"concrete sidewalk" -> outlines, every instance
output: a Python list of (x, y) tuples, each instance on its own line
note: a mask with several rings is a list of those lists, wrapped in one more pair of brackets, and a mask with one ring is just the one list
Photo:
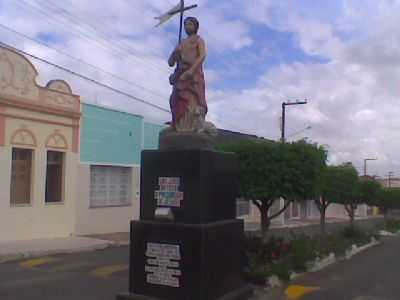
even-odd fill
[(19, 241), (0, 242), (0, 263), (12, 260), (57, 254), (91, 251), (106, 248), (118, 244), (112, 241), (92, 238), (84, 237), (68, 237), (64, 238), (44, 239), (27, 240)]
[[(49, 239), (42, 239), (18, 241), (0, 242), (0, 263), (6, 261), (50, 255), (88, 251), (103, 249), (112, 246), (118, 246), (129, 245), (129, 240), (130, 234), (127, 232), (116, 233), (92, 235), (81, 237), (72, 237)], [(296, 220), (282, 226), (271, 226), (269, 233), (273, 235), (285, 237), (290, 235), (291, 232), (298, 233), (305, 233), (313, 235), (319, 233), (319, 220)], [(364, 219), (356, 220), (356, 224), (364, 227), (371, 228), (381, 221), (382, 217), (375, 217)], [(326, 226), (328, 231), (337, 229), (348, 225), (348, 221), (340, 219), (329, 219)], [(259, 231), (259, 223), (245, 223), (245, 230), (249, 233)]]

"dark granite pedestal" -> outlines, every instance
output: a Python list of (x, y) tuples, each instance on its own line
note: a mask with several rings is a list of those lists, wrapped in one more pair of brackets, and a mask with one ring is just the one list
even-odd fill
[[(118, 300), (132, 299), (141, 300), (236, 300), (247, 299), (252, 292), (243, 279), (242, 270), (244, 263), (243, 241), (244, 237), (243, 220), (237, 220), (235, 207), (238, 188), (238, 164), (233, 154), (204, 150), (155, 150), (142, 152), (141, 181), (141, 200), (140, 221), (132, 221), (131, 230), (129, 294), (117, 295)], [(156, 218), (160, 209), (167, 209), (173, 217), (168, 223)]]
[[(131, 223), (131, 238), (133, 242), (131, 249), (131, 263), (133, 267), (130, 271), (130, 290), (135, 294), (127, 295), (121, 295), (118, 299), (155, 299), (178, 300), (245, 299), (252, 292), (245, 284), (242, 278), (241, 273), (243, 262), (243, 220), (230, 220), (203, 224), (185, 224), (165, 223), (140, 221)], [(155, 245), (157, 247), (165, 245), (175, 250), (167, 262), (165, 251), (157, 256), (156, 252), (149, 249)], [(164, 271), (164, 282), (155, 285), (150, 270), (155, 270), (155, 273), (162, 274)], [(158, 259), (158, 264), (148, 264), (155, 262), (154, 259)]]

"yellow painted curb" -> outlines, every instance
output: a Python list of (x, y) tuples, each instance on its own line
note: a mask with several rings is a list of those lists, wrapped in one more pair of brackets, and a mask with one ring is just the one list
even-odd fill
[(91, 275), (104, 278), (108, 277), (115, 273), (127, 270), (129, 269), (129, 265), (125, 264), (127, 265), (114, 265), (102, 267), (96, 269), (91, 272)]
[(36, 267), (53, 262), (58, 260), (58, 259), (50, 257), (45, 257), (41, 258), (31, 259), (20, 263), (19, 265), (26, 268), (31, 268)]
[(285, 294), (288, 300), (296, 300), (300, 299), (305, 295), (313, 292), (319, 290), (319, 288), (317, 287), (309, 287), (298, 285), (291, 285), (285, 290)]

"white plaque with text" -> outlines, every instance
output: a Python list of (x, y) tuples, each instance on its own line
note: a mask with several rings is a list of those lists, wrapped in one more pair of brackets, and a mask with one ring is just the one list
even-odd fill
[(179, 278), (182, 274), (180, 268), (179, 270), (181, 257), (180, 254), (180, 246), (176, 245), (155, 243), (147, 243), (146, 252), (146, 257), (147, 257), (145, 269), (147, 282), (151, 284), (168, 286), (173, 287), (180, 287)]

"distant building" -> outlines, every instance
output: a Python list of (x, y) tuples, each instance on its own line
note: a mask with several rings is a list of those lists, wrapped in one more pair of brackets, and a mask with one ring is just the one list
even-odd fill
[(230, 143), (234, 143), (242, 141), (251, 140), (265, 140), (265, 139), (256, 135), (247, 134), (239, 132), (232, 131), (224, 129), (218, 129), (217, 143), (219, 144)]

